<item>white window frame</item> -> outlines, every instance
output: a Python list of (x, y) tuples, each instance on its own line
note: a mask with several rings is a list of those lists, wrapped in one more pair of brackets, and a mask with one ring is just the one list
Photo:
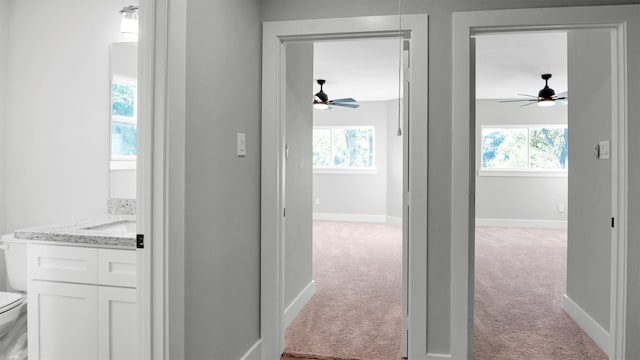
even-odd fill
[(343, 174), (368, 175), (377, 174), (376, 161), (377, 161), (376, 150), (376, 130), (374, 125), (356, 125), (352, 126), (342, 125), (337, 126), (325, 125), (320, 126), (313, 126), (313, 130), (320, 129), (329, 129), (330, 131), (329, 139), (330, 153), (330, 158), (333, 158), (333, 129), (372, 129), (373, 145), (373, 165), (370, 167), (348, 167), (324, 166), (318, 167), (313, 165), (313, 174)]
[[(137, 165), (137, 155), (119, 156), (113, 156), (112, 149), (112, 125), (114, 122), (126, 124), (131, 124), (138, 125), (138, 88), (137, 79), (119, 74), (114, 74), (111, 81), (110, 98), (110, 115), (109, 132), (110, 136), (109, 140), (110, 151), (109, 149), (110, 163), (110, 170), (129, 170), (136, 169)], [(134, 98), (134, 112), (133, 117), (118, 116), (113, 114), (113, 83), (120, 83), (134, 86), (136, 90)]]
[[(486, 124), (480, 126), (480, 130), (478, 134), (477, 147), (477, 164), (476, 168), (479, 176), (496, 177), (568, 177), (568, 168), (562, 169), (549, 169), (551, 170), (537, 169), (533, 170), (529, 166), (530, 159), (529, 155), (530, 147), (530, 130), (544, 128), (568, 128), (568, 124)], [(527, 129), (526, 136), (526, 141), (527, 145), (526, 150), (527, 168), (509, 169), (510, 168), (482, 169), (482, 142), (483, 130), (488, 129), (523, 129)]]

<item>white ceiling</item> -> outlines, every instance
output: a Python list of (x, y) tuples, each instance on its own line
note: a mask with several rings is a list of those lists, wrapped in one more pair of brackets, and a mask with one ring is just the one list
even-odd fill
[[(544, 73), (554, 74), (548, 85), (559, 93), (567, 90), (567, 52), (566, 33), (521, 33), (517, 34), (502, 34), (480, 35), (476, 37), (476, 96), (481, 99), (495, 99), (520, 98), (519, 93), (534, 95), (543, 87), (544, 82), (539, 76)], [(314, 44), (314, 79), (326, 79), (324, 89), (331, 99), (352, 97), (359, 101), (374, 101), (394, 99), (398, 97), (398, 65), (399, 43), (398, 39), (368, 39), (364, 40), (348, 40), (332, 42), (318, 42)], [(319, 90), (319, 86), (314, 84), (315, 91)]]
[[(332, 42), (314, 42), (314, 79), (326, 79), (324, 90), (331, 99), (351, 97), (359, 101), (376, 101), (394, 99), (398, 99), (398, 78), (399, 72), (398, 57), (400, 44), (398, 39), (368, 39), (364, 40), (348, 40)], [(319, 91), (319, 86), (314, 84), (314, 92)]]

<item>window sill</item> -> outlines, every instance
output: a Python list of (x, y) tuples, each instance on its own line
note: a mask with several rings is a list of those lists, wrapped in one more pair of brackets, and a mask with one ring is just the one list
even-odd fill
[(326, 168), (314, 168), (313, 171), (314, 174), (328, 174), (351, 175), (377, 175), (377, 168), (346, 169)]
[(110, 170), (136, 170), (137, 166), (137, 161), (133, 160), (111, 160), (110, 163)]
[(478, 170), (478, 176), (485, 177), (534, 177), (557, 178), (564, 178), (568, 177), (568, 171), (533, 171), (511, 170)]

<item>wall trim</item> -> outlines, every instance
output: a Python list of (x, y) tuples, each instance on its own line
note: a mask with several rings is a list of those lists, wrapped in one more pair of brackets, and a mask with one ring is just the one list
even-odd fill
[(296, 297), (286, 308), (284, 312), (284, 330), (288, 327), (316, 292), (315, 280), (312, 280)]
[(240, 359), (241, 360), (261, 360), (262, 349), (262, 340), (258, 340)]
[(476, 218), (475, 224), (478, 226), (490, 226), (513, 227), (547, 228), (563, 229), (567, 229), (568, 224), (567, 220), (557, 220), (535, 219), (510, 219), (488, 218)]
[(385, 215), (359, 214), (351, 214), (329, 213), (319, 213), (313, 212), (313, 220), (338, 221), (361, 222), (384, 223), (386, 222), (387, 218)]
[(386, 223), (392, 225), (403, 225), (403, 220), (401, 217), (387, 216), (386, 217)]
[(563, 297), (562, 305), (563, 309), (586, 333), (608, 356), (611, 353), (610, 348), (610, 334), (603, 328), (583, 309), (566, 294)]
[(447, 360), (452, 359), (451, 355), (449, 354), (430, 353), (428, 353), (427, 356), (427, 360)]

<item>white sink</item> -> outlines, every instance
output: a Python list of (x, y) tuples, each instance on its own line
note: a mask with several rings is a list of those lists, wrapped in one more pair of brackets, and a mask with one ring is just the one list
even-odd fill
[(117, 221), (85, 228), (87, 230), (99, 230), (109, 232), (119, 232), (136, 233), (136, 222), (132, 220), (120, 220)]

